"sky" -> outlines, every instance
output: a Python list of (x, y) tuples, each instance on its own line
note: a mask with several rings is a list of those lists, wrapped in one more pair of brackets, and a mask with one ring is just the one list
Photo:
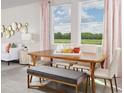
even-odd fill
[[(85, 32), (98, 33), (102, 33), (103, 31), (103, 25), (104, 9), (104, 2), (102, 0), (100, 1), (98, 0), (97, 2), (85, 3), (83, 1), (81, 8), (81, 21), (80, 28), (81, 32)], [(54, 28), (54, 32), (60, 32), (65, 33), (71, 31), (71, 6), (69, 5), (58, 5), (60, 6), (55, 6), (53, 7), (53, 11), (51, 12), (53, 12)]]

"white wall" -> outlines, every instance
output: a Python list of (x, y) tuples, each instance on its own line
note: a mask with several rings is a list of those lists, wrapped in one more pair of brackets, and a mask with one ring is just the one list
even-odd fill
[[(28, 32), (33, 34), (33, 38), (35, 43), (33, 43), (30, 47), (29, 45), (29, 49), (34, 50), (39, 50), (40, 48), (40, 32), (41, 27), (40, 23), (41, 25), (40, 12), (41, 14), (40, 4), (41, 3), (37, 2), (35, 3), (34, 3), (26, 5), (16, 7), (4, 9), (2, 9), (1, 14), (1, 20), (2, 20), (1, 24), (7, 26), (11, 24), (13, 22), (17, 22), (26, 23), (26, 21), (29, 25), (28, 28)], [(13, 42), (18, 43), (18, 44), (23, 43), (21, 39), (21, 33), (19, 32), (17, 32), (13, 35), (15, 36), (10, 37), (9, 39), (3, 38), (1, 39), (1, 43), (9, 42)]]

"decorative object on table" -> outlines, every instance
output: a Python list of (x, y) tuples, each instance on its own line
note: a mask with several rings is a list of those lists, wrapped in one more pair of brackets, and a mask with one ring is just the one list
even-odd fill
[(96, 50), (96, 52), (97, 56), (101, 56), (102, 54), (102, 46), (98, 46)]
[(80, 47), (70, 46), (58, 46), (56, 50), (55, 49), (54, 54), (67, 55), (76, 55), (74, 56), (79, 55), (81, 54), (81, 52)]
[(80, 52), (80, 48), (79, 47), (75, 47), (73, 50), (74, 53), (79, 53)]
[(61, 51), (64, 47), (64, 46), (60, 44), (60, 46), (59, 44), (56, 48), (56, 52), (61, 52)]

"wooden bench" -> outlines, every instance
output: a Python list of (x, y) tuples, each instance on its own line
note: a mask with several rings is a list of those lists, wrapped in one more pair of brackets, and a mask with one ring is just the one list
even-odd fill
[[(80, 84), (84, 81), (87, 83), (86, 80), (87, 82), (87, 75), (84, 73), (71, 70), (64, 69), (60, 68), (57, 68), (45, 66), (37, 66), (35, 67), (34, 67), (27, 69), (27, 80), (28, 88), (29, 88), (31, 87), (30, 82), (31, 84), (30, 80), (30, 76), (39, 76), (37, 77), (48, 79), (48, 80), (56, 82), (65, 84), (71, 86), (75, 87), (76, 89), (76, 93), (78, 93), (78, 88)], [(85, 92), (83, 93), (86, 93), (87, 89), (87, 86), (85, 86)]]

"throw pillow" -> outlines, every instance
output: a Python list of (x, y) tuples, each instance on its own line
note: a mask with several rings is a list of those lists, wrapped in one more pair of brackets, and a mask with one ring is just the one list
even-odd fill
[(6, 43), (5, 50), (8, 54), (11, 46), (11, 43), (8, 43), (7, 45)]
[(18, 46), (14, 43), (12, 43), (11, 46), (11, 48), (16, 48)]

